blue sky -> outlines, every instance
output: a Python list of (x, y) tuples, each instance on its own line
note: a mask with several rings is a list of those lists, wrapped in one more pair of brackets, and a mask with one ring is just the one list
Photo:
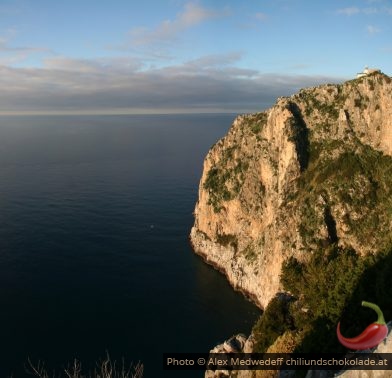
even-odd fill
[(386, 0), (328, 1), (282, 0), (233, 0), (187, 1), (177, 0), (145, 1), (115, 0), (108, 1), (70, 0), (59, 2), (44, 0), (0, 0), (0, 113), (150, 113), (185, 112), (246, 112), (259, 111), (271, 105), (277, 97), (292, 94), (300, 88), (327, 82), (340, 82), (352, 78), (367, 65), (379, 68), (387, 74), (392, 74), (392, 2)]

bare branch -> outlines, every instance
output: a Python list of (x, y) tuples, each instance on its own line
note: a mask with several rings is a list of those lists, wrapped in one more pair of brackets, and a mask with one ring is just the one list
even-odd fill
[[(98, 363), (96, 369), (87, 375), (83, 375), (81, 362), (76, 359), (69, 365), (63, 369), (63, 375), (59, 374), (58, 377), (73, 378), (143, 378), (143, 365), (139, 362), (135, 365), (132, 364), (127, 368), (123, 358), (121, 362), (121, 366), (117, 367), (117, 362), (110, 359), (108, 352), (106, 352), (106, 357)], [(50, 378), (43, 362), (39, 361), (35, 366), (28, 358), (28, 373), (39, 378)], [(56, 378), (56, 374), (54, 371), (51, 378)]]

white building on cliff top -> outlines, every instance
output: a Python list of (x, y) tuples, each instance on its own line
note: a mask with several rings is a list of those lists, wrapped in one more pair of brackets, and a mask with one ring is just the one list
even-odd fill
[(379, 73), (382, 71), (379, 69), (368, 68), (367, 65), (364, 70), (363, 71), (363, 72), (357, 74), (357, 78), (363, 77), (373, 73)]

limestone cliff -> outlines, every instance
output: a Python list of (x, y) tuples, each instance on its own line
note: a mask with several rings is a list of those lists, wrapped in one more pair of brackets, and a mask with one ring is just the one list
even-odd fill
[(314, 250), (335, 243), (345, 248), (350, 248), (363, 255), (375, 252), (391, 244), (392, 216), (392, 197), (389, 179), (392, 175), (392, 80), (381, 72), (337, 85), (326, 85), (302, 90), (291, 97), (279, 98), (272, 108), (263, 112), (237, 117), (227, 135), (213, 146), (206, 157), (199, 189), (199, 197), (195, 210), (195, 222), (190, 235), (194, 250), (208, 262), (224, 272), (233, 286), (250, 296), (263, 309), (281, 288), (280, 277), (282, 262), (292, 255), (300, 261), (306, 261)]

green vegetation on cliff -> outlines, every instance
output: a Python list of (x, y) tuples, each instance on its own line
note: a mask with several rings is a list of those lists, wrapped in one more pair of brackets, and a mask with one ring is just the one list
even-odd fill
[(210, 203), (213, 207), (215, 212), (219, 212), (221, 209), (221, 205), (222, 201), (227, 201), (236, 197), (241, 189), (244, 179), (244, 172), (249, 168), (249, 163), (243, 161), (238, 159), (231, 168), (223, 168), (223, 165), (227, 163), (228, 159), (220, 164), (220, 166), (211, 168), (207, 175), (207, 178), (203, 187), (208, 190), (210, 194)]
[[(222, 209), (224, 203), (238, 197), (244, 184), (246, 174), (250, 166), (250, 161), (253, 156), (245, 156), (239, 145), (233, 145), (225, 147), (219, 160), (211, 167), (207, 173), (206, 179), (204, 183), (203, 188), (207, 190), (209, 194), (209, 205), (213, 206), (214, 212), (219, 213)], [(258, 140), (260, 132), (267, 122), (267, 114), (263, 112), (249, 117), (246, 123), (248, 129), (243, 132), (248, 133)], [(264, 187), (260, 184), (258, 189), (263, 193)]]
[(320, 250), (313, 254), (310, 260), (306, 263), (300, 263), (294, 258), (290, 258), (284, 266), (282, 273), (282, 281), (285, 289), (291, 293), (292, 297), (278, 296), (272, 300), (253, 329), (256, 340), (254, 352), (264, 352), (274, 343), (278, 336), (288, 332), (295, 336), (300, 341), (295, 348), (295, 352), (344, 352), (345, 348), (340, 345), (336, 337), (337, 322), (341, 321), (341, 328), (349, 338), (361, 333), (366, 326), (374, 321), (374, 313), (360, 306), (363, 300), (370, 301), (378, 304), (382, 309), (387, 320), (392, 320), (392, 287), (389, 280), (392, 275), (392, 249), (386, 250), (375, 255), (359, 256), (352, 250), (344, 250), (334, 245), (325, 250)]
[[(312, 150), (309, 168), (300, 178), (297, 205), (302, 215), (299, 229), (305, 248), (321, 247), (326, 245), (329, 240), (337, 241), (336, 231), (333, 225), (334, 219), (329, 209), (334, 208), (342, 218), (342, 228), (360, 243), (367, 245), (374, 240), (373, 252), (385, 249), (392, 244), (392, 237), (390, 226), (392, 214), (392, 158), (358, 142), (353, 146), (345, 145), (341, 142), (333, 141), (324, 145), (316, 144)], [(328, 237), (323, 239), (320, 229), (326, 224), (328, 229)], [(335, 158), (330, 158), (339, 150), (343, 151)]]
[[(346, 99), (350, 90), (355, 91), (360, 83), (366, 83), (373, 92), (378, 82), (391, 83), (382, 75), (347, 83), (344, 97), (339, 87), (339, 102), (322, 104), (309, 89), (297, 95), (305, 102), (308, 115), (316, 110), (326, 116), (330, 127), (313, 129), (309, 136), (309, 163), (296, 182), (296, 189), (286, 197), (299, 217), (298, 231), (300, 235), (302, 258), (289, 257), (282, 267), (281, 280), (284, 290), (290, 294), (290, 299), (281, 295), (274, 298), (252, 330), (256, 338), (255, 351), (264, 353), (281, 335), (289, 333), (298, 341), (293, 351), (302, 352), (332, 352), (345, 350), (336, 339), (336, 326), (340, 320), (345, 335), (352, 336), (360, 333), (374, 318), (374, 314), (361, 306), (361, 300), (377, 303), (383, 310), (386, 320), (392, 320), (392, 287), (390, 279), (392, 275), (392, 157), (374, 148), (360, 140), (361, 134), (349, 128), (343, 138), (338, 138), (329, 131), (337, 123), (339, 107)], [(370, 107), (370, 98), (359, 94), (353, 101), (354, 108), (364, 109)], [(380, 109), (381, 104), (375, 103), (374, 109)]]

